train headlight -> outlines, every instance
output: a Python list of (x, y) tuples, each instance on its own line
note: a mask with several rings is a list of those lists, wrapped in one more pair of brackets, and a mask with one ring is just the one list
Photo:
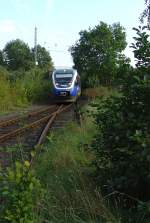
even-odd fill
[(72, 83), (70, 82), (69, 81), (68, 86), (71, 86)]

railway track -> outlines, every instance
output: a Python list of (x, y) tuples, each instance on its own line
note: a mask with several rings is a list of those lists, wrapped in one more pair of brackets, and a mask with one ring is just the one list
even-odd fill
[(3, 166), (7, 166), (8, 162), (10, 162), (6, 160), (10, 159), (10, 155), (12, 157), (15, 152), (5, 151), (4, 147), (5, 148), (14, 147), (19, 144), (20, 145), (26, 149), (23, 149), (28, 151), (24, 152), (29, 154), (29, 152), (32, 149), (37, 147), (43, 143), (50, 128), (58, 115), (62, 114), (65, 110), (72, 109), (73, 105), (74, 104), (65, 105), (61, 104), (63, 105), (54, 105), (46, 107), (37, 111), (30, 112), (22, 116), (10, 118), (10, 119), (1, 120), (0, 123), (0, 148), (2, 148), (0, 151), (0, 164)]

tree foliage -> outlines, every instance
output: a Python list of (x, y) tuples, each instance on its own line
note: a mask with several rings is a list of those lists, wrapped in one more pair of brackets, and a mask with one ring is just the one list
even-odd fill
[(131, 47), (133, 48), (134, 55), (136, 59), (136, 67), (140, 69), (143, 72), (149, 72), (150, 70), (150, 47), (149, 36), (148, 31), (146, 26), (140, 26), (137, 28), (133, 28), (134, 31), (135, 29), (137, 36), (132, 38), (135, 40), (135, 43), (132, 43)]
[(71, 47), (70, 50), (72, 56), (75, 64), (75, 66), (82, 76), (86, 79), (96, 80), (97, 83), (100, 82), (104, 84), (110, 83), (114, 78), (117, 68), (119, 57), (121, 53), (126, 47), (126, 36), (124, 28), (118, 23), (114, 23), (113, 25), (108, 25), (104, 22), (100, 22), (100, 24), (96, 26), (92, 29), (90, 27), (88, 31), (85, 30), (80, 32), (80, 38), (76, 44)]
[(92, 147), (96, 154), (96, 159), (94, 162), (97, 168), (97, 176), (100, 183), (103, 183), (103, 188), (107, 189), (107, 192), (117, 191), (122, 192), (143, 200), (150, 199), (150, 195), (149, 191), (150, 183), (149, 175), (150, 169), (150, 153), (149, 149), (150, 143), (150, 133), (149, 129), (150, 121), (149, 117), (150, 109), (150, 104), (149, 100), (150, 94), (150, 83), (145, 81), (141, 82), (135, 79), (134, 84), (126, 91), (122, 97), (111, 97), (107, 99), (103, 99), (97, 106), (98, 110), (96, 117), (96, 123), (98, 128), (98, 132), (93, 143)]
[(14, 40), (13, 40), (7, 43), (3, 51), (4, 55), (4, 61), (9, 70), (15, 70), (22, 69), (25, 70), (29, 70), (31, 67), (33, 63), (32, 60), (30, 49), (28, 45), (22, 41), (18, 39)]
[(0, 66), (3, 66), (4, 64), (3, 53), (0, 49)]
[[(20, 77), (20, 70), (23, 71), (27, 71), (31, 69), (35, 66), (34, 53), (34, 48), (30, 49), (28, 45), (21, 40), (19, 39), (15, 39), (17, 40), (13, 40), (7, 43), (3, 50), (4, 51), (0, 51), (0, 64), (4, 66), (9, 70), (17, 74), (14, 76)], [(48, 51), (43, 47), (39, 45), (37, 47), (37, 53), (38, 67), (44, 71), (46, 71), (50, 70), (53, 66), (52, 58), (51, 57)]]
[[(37, 45), (37, 56), (38, 66), (42, 69), (48, 70), (53, 67), (52, 59), (49, 53), (45, 48), (46, 47), (43, 47), (39, 45)], [(34, 47), (32, 50), (32, 55), (34, 61)]]
[(141, 204), (145, 207), (144, 218), (150, 214), (149, 208), (150, 192), (149, 190), (150, 186), (150, 141), (150, 128), (149, 130), (150, 122), (150, 80), (143, 78), (141, 67), (148, 71), (149, 67), (147, 60), (147, 47), (143, 47), (143, 41), (145, 44), (145, 37), (147, 41), (147, 33), (141, 33), (140, 29), (135, 29), (138, 33), (138, 38), (134, 38), (135, 42), (133, 45), (135, 48), (135, 55), (137, 62), (137, 68), (125, 78), (124, 84), (121, 90), (121, 95), (102, 99), (96, 104), (97, 112), (94, 116), (98, 131), (95, 136), (91, 147), (96, 155), (93, 163), (96, 168), (96, 174), (97, 181), (103, 190), (108, 193), (117, 191), (121, 199), (123, 198), (126, 204), (129, 197), (130, 197), (130, 205), (132, 206), (131, 199), (134, 204), (141, 200)]
[(147, 23), (148, 28), (150, 28), (150, 0), (144, 0), (145, 2), (146, 7), (145, 8), (143, 12), (140, 17), (140, 20), (143, 24), (144, 22), (144, 20), (146, 17)]

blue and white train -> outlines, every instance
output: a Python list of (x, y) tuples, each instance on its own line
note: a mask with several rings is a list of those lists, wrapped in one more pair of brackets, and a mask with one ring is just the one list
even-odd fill
[(52, 74), (52, 79), (53, 85), (52, 92), (53, 96), (56, 101), (69, 102), (73, 102), (77, 100), (77, 99), (81, 94), (81, 88), (80, 77), (76, 70), (72, 68), (66, 68), (64, 69), (55, 69)]

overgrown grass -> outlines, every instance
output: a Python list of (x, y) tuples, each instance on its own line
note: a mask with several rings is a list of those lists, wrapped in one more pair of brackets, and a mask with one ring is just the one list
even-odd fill
[(5, 113), (3, 112), (11, 111), (17, 108), (18, 107), (22, 107), (27, 105), (28, 103), (28, 101), (25, 94), (25, 89), (24, 89), (20, 86), (18, 82), (12, 84), (8, 79), (8, 77), (3, 74), (0, 69), (0, 72), (0, 107), (0, 113)]
[(82, 128), (77, 125), (72, 123), (67, 127), (65, 129), (50, 135), (48, 138), (48, 142), (46, 146), (44, 146), (44, 153), (40, 155), (40, 156), (35, 167), (36, 172), (45, 189), (45, 197), (40, 204), (39, 211), (39, 222), (68, 223), (74, 223), (78, 222), (81, 223), (112, 222), (116, 223), (119, 222), (113, 215), (107, 207), (104, 200), (101, 195), (100, 191), (95, 185), (92, 178), (90, 177), (90, 173), (94, 171), (90, 166), (91, 161), (93, 158), (93, 154), (89, 152), (87, 148), (92, 139), (93, 135), (95, 132), (95, 127), (92, 122), (86, 119)]
[(29, 101), (33, 103), (41, 102), (45, 102), (49, 98), (51, 90), (51, 82), (47, 74), (46, 76), (45, 73), (40, 69), (38, 69), (36, 68), (29, 71), (24, 74), (24, 78), (20, 80), (20, 82), (21, 86), (25, 89), (25, 93), (28, 100)]
[(15, 110), (15, 111), (19, 108), (25, 107), (30, 104), (48, 100), (49, 94), (50, 96), (51, 87), (50, 80), (46, 77), (44, 75), (43, 71), (37, 68), (35, 68), (27, 72), (20, 71), (20, 75), (19, 78), (14, 79), (16, 78), (13, 76), (17, 74), (9, 72), (8, 71), (1, 67), (0, 68), (0, 113), (6, 113)]
[(83, 91), (83, 95), (89, 98), (89, 99), (93, 99), (92, 100), (97, 98), (98, 97), (104, 96), (107, 97), (111, 95), (115, 95), (119, 93), (118, 92), (117, 89), (115, 89), (111, 87), (98, 86), (100, 87), (92, 88), (88, 88)]

